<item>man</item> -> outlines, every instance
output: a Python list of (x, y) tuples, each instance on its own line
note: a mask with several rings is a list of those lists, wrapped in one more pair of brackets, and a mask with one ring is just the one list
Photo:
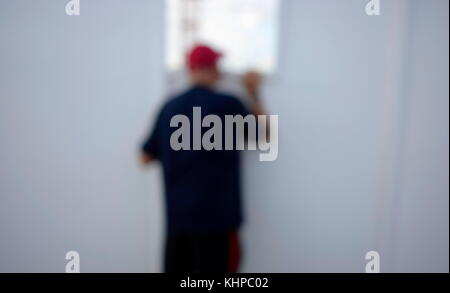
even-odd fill
[(151, 135), (142, 147), (142, 162), (147, 165), (154, 160), (160, 161), (163, 167), (166, 198), (167, 235), (164, 262), (164, 272), (223, 272), (236, 272), (239, 258), (237, 231), (242, 222), (239, 151), (233, 150), (172, 150), (170, 143), (171, 134), (177, 129), (170, 127), (171, 118), (179, 114), (186, 115), (192, 121), (194, 107), (200, 107), (202, 118), (211, 114), (217, 115), (224, 121), (225, 115), (264, 115), (263, 108), (258, 98), (258, 90), (261, 78), (256, 72), (247, 73), (244, 77), (243, 82), (251, 99), (249, 112), (237, 98), (214, 91), (214, 87), (221, 77), (218, 64), (221, 54), (206, 46), (195, 46), (188, 55), (187, 64), (191, 88), (187, 91), (171, 99), (162, 107)]

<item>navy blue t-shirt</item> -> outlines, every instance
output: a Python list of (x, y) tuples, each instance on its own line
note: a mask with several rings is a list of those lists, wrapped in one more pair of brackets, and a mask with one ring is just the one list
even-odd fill
[[(216, 150), (208, 151), (203, 149), (194, 151), (192, 147), (193, 133), (193, 107), (201, 107), (201, 118), (211, 114), (218, 115), (222, 121), (222, 133), (225, 134), (225, 115), (241, 115), (245, 117), (249, 112), (238, 99), (232, 96), (218, 93), (204, 87), (194, 87), (188, 91), (170, 100), (162, 107), (152, 132), (142, 148), (143, 151), (155, 157), (161, 162), (164, 174), (167, 226), (169, 234), (188, 232), (202, 232), (223, 231), (237, 228), (242, 223), (240, 173), (240, 161), (239, 150)], [(173, 150), (170, 145), (170, 137), (177, 127), (170, 127), (171, 118), (179, 114), (185, 115), (189, 118), (191, 130), (190, 137), (191, 150)], [(202, 128), (202, 134), (206, 132), (210, 128)], [(222, 141), (224, 146), (225, 139), (223, 135)]]

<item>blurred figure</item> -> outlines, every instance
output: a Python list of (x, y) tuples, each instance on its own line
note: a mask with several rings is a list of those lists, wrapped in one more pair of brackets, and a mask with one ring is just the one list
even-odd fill
[[(224, 273), (237, 271), (240, 257), (238, 235), (238, 230), (243, 220), (241, 206), (240, 161), (239, 151), (211, 150), (186, 150), (174, 151), (170, 144), (171, 134), (177, 129), (169, 126), (173, 116), (180, 114), (187, 116), (193, 125), (193, 107), (201, 107), (201, 118), (211, 114), (217, 115), (224, 121), (225, 115), (265, 115), (260, 102), (258, 92), (262, 76), (255, 72), (244, 74), (243, 83), (251, 99), (248, 109), (235, 97), (214, 91), (214, 87), (222, 76), (217, 64), (222, 54), (206, 46), (195, 46), (188, 55), (187, 66), (191, 88), (185, 92), (169, 100), (161, 109), (152, 132), (142, 147), (142, 161), (146, 166), (157, 159), (162, 165), (164, 177), (167, 232), (164, 261), (164, 271), (184, 273), (195, 272), (213, 272)], [(202, 128), (202, 134), (206, 131)]]

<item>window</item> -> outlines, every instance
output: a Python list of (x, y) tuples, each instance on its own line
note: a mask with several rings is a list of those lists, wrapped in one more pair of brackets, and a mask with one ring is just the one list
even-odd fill
[(272, 73), (276, 67), (278, 28), (279, 0), (167, 0), (167, 44), (166, 66), (171, 71), (177, 71), (183, 67), (187, 50), (197, 43), (207, 44), (213, 46), (225, 54), (222, 65), (228, 72), (241, 72), (248, 69), (256, 69), (266, 73)]

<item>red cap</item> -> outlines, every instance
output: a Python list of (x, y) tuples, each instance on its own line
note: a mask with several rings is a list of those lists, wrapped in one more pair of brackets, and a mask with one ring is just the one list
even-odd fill
[(220, 57), (222, 57), (222, 54), (207, 46), (203, 45), (197, 45), (188, 53), (187, 60), (187, 65), (190, 70), (201, 68), (205, 68), (215, 66)]

